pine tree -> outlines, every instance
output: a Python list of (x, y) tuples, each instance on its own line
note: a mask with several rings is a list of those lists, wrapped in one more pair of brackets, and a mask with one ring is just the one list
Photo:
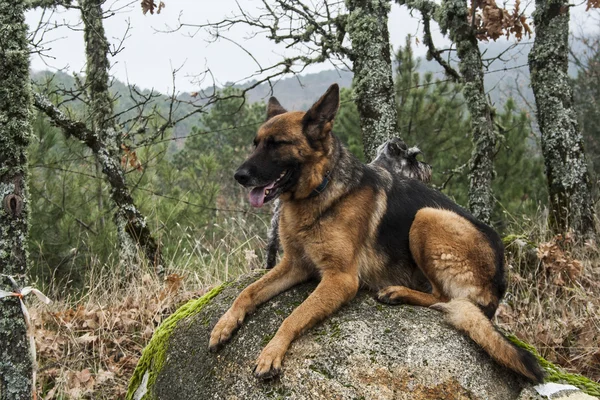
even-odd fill
[(593, 189), (598, 190), (598, 181), (600, 178), (600, 37), (596, 36), (580, 38), (588, 51), (575, 57), (575, 62), (578, 67), (577, 76), (573, 81), (574, 89), (574, 106), (577, 112), (579, 125), (582, 132), (587, 159), (590, 165), (590, 171), (595, 188)]
[(468, 199), (468, 171), (467, 164), (471, 153), (470, 126), (469, 114), (462, 93), (462, 86), (446, 80), (436, 80), (430, 72), (423, 74), (418, 73), (420, 62), (414, 58), (410, 36), (408, 36), (404, 47), (399, 49), (396, 54), (396, 96), (398, 103), (398, 124), (402, 136), (410, 146), (416, 145), (422, 150), (424, 160), (433, 166), (433, 184), (451, 196), (460, 204), (466, 205)]

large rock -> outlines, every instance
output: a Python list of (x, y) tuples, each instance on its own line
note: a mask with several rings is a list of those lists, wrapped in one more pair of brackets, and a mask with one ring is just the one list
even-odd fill
[(349, 304), (294, 342), (285, 358), (282, 378), (269, 382), (258, 382), (252, 374), (253, 362), (287, 315), (310, 294), (316, 284), (304, 284), (274, 298), (249, 316), (230, 342), (217, 354), (208, 352), (208, 341), (211, 330), (218, 319), (227, 309), (241, 290), (258, 277), (255, 273), (210, 294), (213, 300), (204, 299), (186, 305), (161, 327), (146, 350), (130, 386), (129, 398), (184, 399), (465, 399), (517, 399), (526, 382), (515, 374), (497, 364), (468, 338), (443, 322), (442, 314), (429, 309), (410, 306), (387, 306), (376, 302), (370, 293), (362, 292)]

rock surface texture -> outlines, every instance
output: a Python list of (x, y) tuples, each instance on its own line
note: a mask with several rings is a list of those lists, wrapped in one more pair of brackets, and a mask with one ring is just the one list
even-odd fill
[[(138, 371), (131, 384), (129, 398), (164, 399), (430, 399), (517, 399), (526, 382), (513, 373), (498, 365), (468, 338), (444, 323), (442, 315), (433, 310), (409, 306), (388, 306), (377, 303), (369, 293), (361, 291), (353, 301), (293, 343), (285, 359), (282, 377), (273, 381), (259, 382), (252, 374), (255, 359), (285, 318), (315, 287), (314, 283), (301, 285), (272, 299), (247, 318), (245, 322), (229, 343), (218, 353), (210, 353), (207, 348), (211, 329), (242, 289), (260, 275), (254, 274), (227, 286), (195, 314), (186, 312), (169, 335), (160, 335), (165, 343), (153, 347), (165, 349), (163, 360), (147, 362), (147, 370)], [(153, 354), (145, 354), (146, 360)]]

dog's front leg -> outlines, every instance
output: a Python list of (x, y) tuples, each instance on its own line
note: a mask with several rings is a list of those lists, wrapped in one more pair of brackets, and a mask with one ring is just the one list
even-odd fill
[(257, 360), (254, 372), (257, 377), (263, 379), (271, 378), (279, 374), (284, 356), (292, 341), (305, 331), (337, 310), (340, 306), (354, 298), (358, 290), (359, 282), (357, 275), (345, 272), (330, 272), (326, 271), (317, 287), (309, 297), (286, 318), (271, 341), (263, 350)]
[(218, 350), (223, 344), (229, 340), (234, 332), (242, 323), (246, 315), (252, 312), (256, 307), (282, 292), (302, 282), (306, 281), (310, 277), (311, 271), (290, 261), (290, 259), (284, 255), (280, 263), (258, 280), (243, 290), (226, 313), (221, 317), (213, 329), (211, 335), (209, 343), (209, 348), (212, 352)]

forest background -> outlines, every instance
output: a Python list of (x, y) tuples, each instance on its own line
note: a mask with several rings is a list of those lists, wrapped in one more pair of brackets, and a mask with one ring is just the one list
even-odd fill
[[(218, 70), (203, 70), (194, 77), (195, 90), (180, 92), (174, 87), (182, 68), (172, 70), (172, 86), (163, 93), (137, 86), (133, 75), (129, 84), (110, 76), (107, 99), (125, 137), (113, 151), (124, 174), (126, 186), (161, 252), (161, 264), (153, 263), (140, 254), (124, 254), (118, 214), (104, 169), (88, 144), (67, 135), (38, 107), (32, 118), (33, 135), (28, 151), (31, 228), (28, 239), (30, 281), (55, 301), (51, 306), (34, 303), (32, 308), (40, 361), (38, 389), (43, 398), (116, 398), (124, 395), (130, 374), (143, 347), (158, 324), (180, 304), (219, 283), (264, 265), (267, 233), (271, 217), (270, 207), (251, 209), (246, 192), (232, 179), (234, 170), (250, 152), (257, 127), (265, 120), (265, 102), (273, 93), (287, 109), (306, 110), (331, 83), (338, 82), (342, 88), (341, 107), (333, 130), (358, 158), (366, 162), (351, 69), (329, 59), (335, 68), (288, 76), (283, 73), (264, 83), (261, 76), (240, 82), (217, 83)], [(531, 35), (519, 40), (482, 41), (479, 45), (483, 56), (486, 93), (499, 137), (494, 147), (493, 208), (490, 221), (506, 240), (510, 283), (509, 292), (496, 317), (497, 324), (534, 345), (546, 359), (600, 382), (600, 283), (599, 253), (592, 239), (575, 246), (576, 233), (554, 234), (548, 224), (548, 189), (527, 59), (532, 45)], [(469, 160), (473, 152), (471, 115), (463, 93), (464, 85), (449, 78), (438, 62), (414, 55), (424, 46), (419, 29), (402, 38), (393, 50), (393, 87), (399, 135), (410, 145), (417, 145), (434, 170), (432, 185), (467, 208), (469, 200)], [(597, 15), (591, 10), (584, 25), (571, 26), (569, 76), (590, 170), (594, 208), (600, 195), (600, 45)], [(90, 72), (51, 68), (31, 71), (33, 90), (54, 102), (72, 119), (94, 123), (93, 103), (80, 94), (88, 91), (85, 81)], [(53, 40), (40, 39), (40, 31), (82, 29), (81, 21), (50, 25), (54, 19), (41, 15), (42, 24), (30, 27), (32, 54), (49, 56)], [(109, 38), (109, 61), (126, 50), (121, 39)], [(176, 35), (181, 31), (164, 28), (160, 35)], [(117, 6), (104, 4), (105, 19)], [(175, 2), (151, 11), (166, 13)]]

